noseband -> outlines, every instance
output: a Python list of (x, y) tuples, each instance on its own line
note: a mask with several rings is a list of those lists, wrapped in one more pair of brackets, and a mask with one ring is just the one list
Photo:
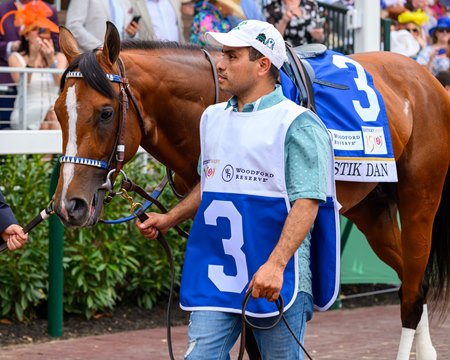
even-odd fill
[[(117, 175), (121, 172), (125, 175), (122, 169), (124, 165), (125, 151), (125, 131), (129, 104), (128, 100), (130, 97), (137, 114), (142, 127), (144, 123), (141, 109), (130, 87), (128, 80), (125, 75), (125, 70), (123, 62), (119, 56), (118, 61), (119, 75), (115, 74), (105, 74), (107, 79), (114, 83), (118, 83), (120, 88), (119, 101), (119, 107), (120, 111), (119, 118), (119, 129), (116, 136), (114, 149), (110, 156), (108, 161), (70, 156), (65, 155), (60, 158), (60, 163), (69, 163), (77, 165), (82, 165), (91, 166), (107, 170), (109, 171), (105, 181), (101, 188), (113, 193), (114, 182)], [(66, 74), (65, 78), (83, 78), (83, 74), (78, 71), (71, 71)], [(111, 167), (114, 162), (116, 167)]]

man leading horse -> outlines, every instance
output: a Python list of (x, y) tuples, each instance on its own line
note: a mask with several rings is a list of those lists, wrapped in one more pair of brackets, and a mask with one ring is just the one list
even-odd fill
[[(188, 196), (167, 214), (148, 213), (149, 219), (136, 224), (143, 235), (151, 239), (196, 214), (187, 247), (182, 277), (180, 300), (182, 308), (191, 312), (186, 359), (229, 359), (229, 353), (239, 335), (241, 328), (241, 307), (244, 291), (250, 291), (255, 300), (250, 302), (247, 309), (251, 322), (259, 326), (267, 326), (278, 312), (274, 303), (281, 295), (285, 304), (285, 316), (297, 337), (303, 342), (306, 323), (312, 316), (313, 309), (310, 264), (310, 245), (311, 231), (320, 203), (326, 201), (328, 163), (331, 146), (328, 134), (315, 114), (284, 97), (278, 81), (280, 69), (286, 59), (285, 43), (280, 33), (271, 25), (265, 22), (251, 20), (243, 22), (228, 33), (207, 33), (208, 43), (222, 46), (222, 58), (217, 64), (219, 88), (232, 96), (227, 102), (209, 106), (202, 115), (200, 126), (201, 155), (198, 169), (201, 179)], [(303, 352), (289, 332), (285, 324), (281, 322), (269, 331), (254, 330), (256, 342), (263, 358), (303, 359)]]

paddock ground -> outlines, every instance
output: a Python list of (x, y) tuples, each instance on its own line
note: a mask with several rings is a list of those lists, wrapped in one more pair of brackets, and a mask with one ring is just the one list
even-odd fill
[[(314, 359), (331, 359), (335, 360), (354, 359), (390, 360), (395, 358), (401, 330), (400, 319), (400, 307), (395, 305), (329, 311), (324, 313), (315, 313), (313, 319), (308, 325), (306, 341), (306, 348)], [(168, 356), (165, 327), (155, 329), (134, 331), (105, 335), (64, 340), (56, 340), (44, 343), (12, 346), (0, 348), (0, 360), (83, 360), (87, 359), (94, 360), (167, 360)], [(439, 325), (436, 318), (431, 321), (431, 333), (433, 341), (438, 353), (438, 360), (450, 360), (450, 316)], [(182, 359), (185, 347), (187, 326), (179, 326), (172, 328), (173, 346), (176, 359)], [(237, 348), (232, 352), (232, 359), (237, 359)], [(414, 351), (410, 359), (416, 359)]]

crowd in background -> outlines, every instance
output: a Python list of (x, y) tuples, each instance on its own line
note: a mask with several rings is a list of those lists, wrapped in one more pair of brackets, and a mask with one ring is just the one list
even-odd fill
[[(76, 38), (80, 49), (84, 51), (101, 46), (106, 28), (106, 21), (114, 22), (122, 39), (155, 40), (186, 42), (205, 45), (204, 35), (208, 31), (227, 32), (243, 19), (265, 20), (273, 24), (290, 44), (296, 46), (314, 42), (327, 43), (326, 19), (317, 0), (70, 0), (63, 22)], [(450, 0), (380, 0), (381, 16), (392, 19), (391, 40), (391, 50), (413, 58), (430, 71), (448, 89), (450, 49)], [(58, 17), (54, 7), (46, 4), (47, 10), (31, 5), (42, 1), (24, 0), (5, 0), (0, 6), (0, 66), (44, 68), (65, 68), (67, 64), (62, 54), (58, 52)], [(51, 106), (58, 92), (58, 76), (46, 74), (30, 74), (28, 78), (27, 129), (55, 128), (56, 120)], [(12, 120), (9, 124), (0, 124), (0, 129), (6, 127), (19, 128), (17, 102), (14, 108), (14, 98), (21, 96), (14, 85), (19, 79), (19, 74), (0, 74), (0, 95), (12, 95), (2, 98), (0, 108), (10, 107), (15, 109), (11, 112), (0, 110), (0, 120)], [(321, 2), (347, 8), (354, 7), (354, 0), (325, 0)], [(40, 12), (37, 18), (49, 20), (29, 24), (31, 16), (28, 20), (21, 10), (27, 7), (30, 12)]]
[(414, 59), (432, 73), (450, 93), (450, 75), (449, 71), (450, 63), (450, 0), (382, 0), (382, 16), (392, 19), (393, 23), (391, 31), (391, 51), (397, 52)]

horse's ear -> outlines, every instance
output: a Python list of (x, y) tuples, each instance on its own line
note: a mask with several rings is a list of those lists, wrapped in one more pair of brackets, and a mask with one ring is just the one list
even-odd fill
[(60, 26), (59, 41), (60, 48), (63, 53), (67, 59), (69, 64), (73, 62), (80, 54), (80, 51), (76, 40), (72, 33), (64, 26)]
[(120, 51), (120, 36), (117, 29), (113, 23), (107, 21), (107, 27), (105, 35), (103, 50), (103, 54), (105, 58), (111, 66), (115, 63), (119, 55)]

